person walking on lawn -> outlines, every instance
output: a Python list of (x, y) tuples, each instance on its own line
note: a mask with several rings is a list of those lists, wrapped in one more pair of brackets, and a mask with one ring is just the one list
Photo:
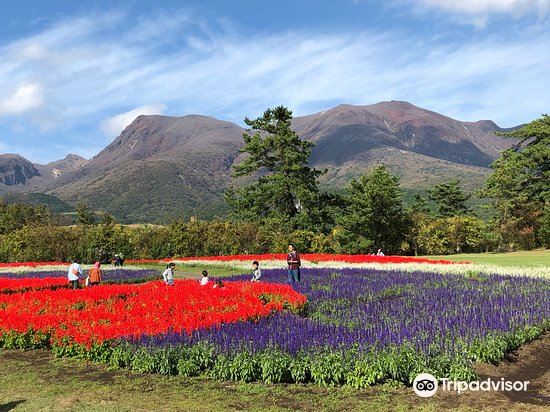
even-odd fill
[(83, 274), (79, 259), (74, 259), (69, 267), (68, 272), (68, 280), (70, 284), (72, 289), (78, 289), (79, 285), (80, 278)]
[(301, 263), (300, 256), (296, 248), (292, 243), (288, 247), (287, 263), (288, 265), (288, 282), (293, 283), (300, 282), (301, 275), (300, 271)]

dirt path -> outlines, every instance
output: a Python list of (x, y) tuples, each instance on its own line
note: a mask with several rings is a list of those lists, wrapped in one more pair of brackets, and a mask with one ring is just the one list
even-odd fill
[(502, 378), (508, 381), (529, 381), (528, 391), (496, 392), (466, 392), (461, 394), (453, 393), (437, 393), (434, 397), (439, 403), (443, 410), (453, 410), (457, 408), (462, 408), (474, 410), (485, 410), (509, 412), (514, 411), (550, 411), (550, 333), (546, 333), (543, 337), (523, 346), (497, 365), (485, 364), (476, 364), (476, 370), (480, 376), (480, 380), (490, 378), (496, 381)]

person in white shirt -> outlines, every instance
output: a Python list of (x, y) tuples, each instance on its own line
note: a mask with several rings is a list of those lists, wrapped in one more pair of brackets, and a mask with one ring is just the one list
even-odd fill
[(380, 256), (385, 256), (381, 249), (378, 249), (377, 254), (375, 255)]
[(173, 272), (176, 265), (173, 263), (169, 263), (167, 266), (166, 270), (162, 273), (164, 283), (167, 285), (172, 286), (174, 285), (174, 276)]
[(253, 264), (253, 276), (251, 281), (254, 282), (259, 282), (259, 280), (261, 276), (261, 272), (258, 261), (254, 261)]
[(78, 259), (75, 259), (69, 267), (68, 272), (68, 280), (72, 288), (73, 289), (77, 289), (79, 285), (79, 281), (81, 276), (83, 275), (82, 268)]
[(208, 283), (209, 282), (208, 273), (206, 270), (203, 270), (202, 273), (203, 276), (200, 281), (200, 285), (202, 286), (206, 286)]

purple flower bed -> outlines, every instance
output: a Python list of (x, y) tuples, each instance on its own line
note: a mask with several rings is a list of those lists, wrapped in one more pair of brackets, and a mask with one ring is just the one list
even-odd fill
[[(160, 278), (160, 275), (155, 270), (147, 269), (116, 269), (112, 270), (103, 270), (103, 283), (137, 283)], [(67, 271), (57, 271), (46, 271), (18, 273), (0, 273), (0, 278), (46, 278), (51, 277), (55, 278), (60, 277), (67, 278)]]
[[(302, 283), (296, 285), (296, 289), (308, 297), (308, 309), (302, 314), (283, 312), (256, 321), (221, 325), (220, 327), (196, 331), (192, 335), (172, 333), (151, 337), (142, 337), (136, 344), (152, 347), (171, 346), (181, 344), (189, 346), (205, 341), (212, 343), (222, 353), (235, 353), (245, 351), (253, 353), (276, 348), (291, 354), (316, 352), (321, 349), (342, 350), (353, 349), (365, 353), (409, 344), (418, 352), (428, 355), (445, 354), (452, 356), (463, 356), (480, 342), (491, 336), (514, 333), (529, 327), (547, 328), (550, 320), (550, 281), (525, 277), (481, 276), (472, 279), (462, 276), (420, 272), (380, 271), (360, 269), (304, 269), (302, 273)], [(285, 282), (286, 270), (264, 270), (262, 281)], [(227, 280), (246, 280), (246, 276), (235, 276)]]

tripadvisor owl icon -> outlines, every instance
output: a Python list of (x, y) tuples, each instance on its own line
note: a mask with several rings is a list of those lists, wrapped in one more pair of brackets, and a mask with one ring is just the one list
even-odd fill
[(438, 382), (436, 378), (432, 375), (427, 373), (422, 373), (417, 375), (413, 382), (413, 388), (416, 394), (421, 397), (430, 397), (434, 395), (437, 391), (438, 387)]

